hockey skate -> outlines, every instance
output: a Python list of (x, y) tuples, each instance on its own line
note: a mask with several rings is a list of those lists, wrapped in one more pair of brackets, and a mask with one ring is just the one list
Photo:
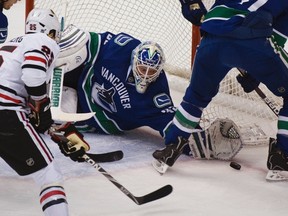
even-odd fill
[(267, 174), (266, 179), (268, 181), (287, 181), (288, 179), (288, 158), (283, 152), (283, 151), (276, 146), (277, 142), (275, 139), (270, 138), (269, 149), (267, 164), (267, 167), (269, 170)]
[(161, 174), (164, 174), (168, 168), (173, 166), (175, 162), (182, 153), (185, 146), (188, 145), (188, 140), (181, 137), (178, 137), (178, 143), (173, 143), (169, 145), (167, 145), (164, 149), (158, 150), (156, 150), (153, 154), (153, 156), (156, 160), (152, 162), (153, 167)]

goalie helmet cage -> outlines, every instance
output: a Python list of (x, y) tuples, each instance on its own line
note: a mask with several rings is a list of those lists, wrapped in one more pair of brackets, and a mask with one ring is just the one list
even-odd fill
[[(192, 61), (198, 44), (200, 40), (199, 27), (192, 28), (191, 24), (182, 17), (181, 10), (181, 3), (177, 0), (76, 0), (26, 0), (26, 15), (34, 8), (50, 8), (58, 15), (59, 19), (63, 17), (65, 25), (72, 24), (89, 31), (98, 32), (102, 32), (109, 31), (113, 33), (126, 32), (142, 40), (152, 40), (159, 43), (163, 49), (166, 56), (167, 63), (164, 68), (168, 75), (169, 84), (171, 88), (184, 92), (189, 83)], [(255, 92), (245, 93), (235, 78), (239, 73), (237, 69), (232, 69), (220, 84), (219, 92), (213, 99), (207, 108), (205, 108), (201, 119), (201, 126), (205, 129), (217, 118), (223, 118), (227, 117), (233, 120), (238, 126), (244, 139), (244, 144), (249, 145), (269, 144), (269, 136), (275, 136), (277, 128), (277, 117)], [(274, 96), (265, 86), (261, 84), (260, 88), (269, 99), (279, 108), (282, 104), (282, 99)], [(208, 9), (212, 4), (214, 0), (203, 0), (204, 3)]]

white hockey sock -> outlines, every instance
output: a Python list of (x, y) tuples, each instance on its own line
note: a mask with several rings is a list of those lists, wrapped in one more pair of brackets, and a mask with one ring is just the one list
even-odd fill
[(45, 216), (54, 216), (56, 215), (67, 216), (69, 215), (68, 210), (68, 206), (66, 198), (66, 195), (63, 187), (58, 185), (59, 186), (51, 186), (43, 189), (40, 194), (40, 203)]
[(55, 162), (52, 162), (46, 167), (40, 170), (33, 174), (32, 175), (34, 179), (34, 180), (41, 189), (40, 196), (40, 203), (45, 216), (68, 216), (69, 214), (67, 201), (65, 192), (63, 187), (61, 184), (62, 180), (62, 176), (60, 171), (57, 168), (54, 163)]

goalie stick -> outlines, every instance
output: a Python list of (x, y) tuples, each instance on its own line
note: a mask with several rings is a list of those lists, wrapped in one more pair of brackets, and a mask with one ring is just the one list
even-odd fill
[(81, 121), (86, 120), (90, 118), (95, 115), (95, 112), (87, 113), (67, 113), (62, 111), (61, 106), (63, 83), (65, 67), (65, 65), (63, 65), (55, 69), (52, 73), (49, 95), (51, 102), (51, 111), (52, 119), (56, 121), (62, 121), (66, 122), (77, 121)]
[[(97, 155), (95, 155), (91, 157), (91, 154), (87, 153), (83, 155), (83, 156), (86, 162), (93, 166), (95, 168), (111, 182), (122, 192), (133, 201), (138, 205), (141, 205), (164, 197), (168, 195), (172, 192), (173, 188), (171, 185), (166, 185), (162, 187), (157, 190), (143, 196), (138, 197), (134, 195), (114, 178), (96, 162), (94, 159), (95, 157), (97, 160)], [(69, 142), (69, 141), (63, 134), (54, 132), (55, 131), (51, 130), (50, 133), (54, 133), (54, 135), (56, 135), (65, 142)], [(114, 151), (107, 154), (111, 154), (115, 156), (116, 156)], [(121, 153), (117, 153), (118, 157), (120, 155), (121, 157)], [(123, 153), (121, 150), (122, 154), (123, 157)], [(118, 151), (117, 151), (116, 152), (120, 152)]]

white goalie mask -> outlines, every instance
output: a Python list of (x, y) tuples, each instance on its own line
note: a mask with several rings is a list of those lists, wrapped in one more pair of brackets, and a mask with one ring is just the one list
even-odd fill
[(165, 61), (165, 57), (162, 48), (157, 43), (149, 41), (148, 41), (138, 45), (132, 52), (131, 61), (133, 74), (135, 79), (136, 89), (138, 93), (144, 93), (151, 82), (155, 81), (157, 79), (161, 72), (164, 66)]
[(25, 32), (28, 33), (38, 33), (36, 32), (44, 33), (53, 39), (58, 43), (60, 40), (60, 34), (61, 26), (59, 21), (55, 13), (50, 9), (42, 9), (34, 8), (29, 14), (27, 18), (26, 23)]

